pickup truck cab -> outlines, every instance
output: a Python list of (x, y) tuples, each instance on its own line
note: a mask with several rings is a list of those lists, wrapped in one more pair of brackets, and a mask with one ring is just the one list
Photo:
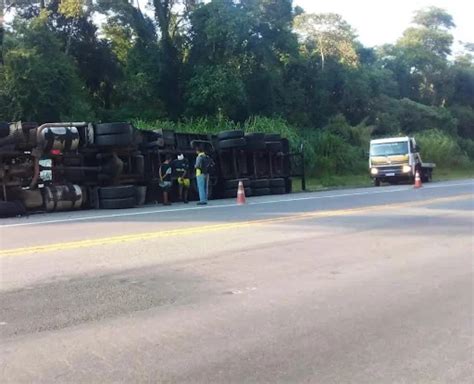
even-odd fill
[(403, 181), (413, 181), (415, 176), (416, 171), (418, 171), (422, 180), (426, 182), (431, 180), (433, 170), (435, 167), (435, 163), (424, 163), (421, 158), (417, 144), (413, 137), (392, 137), (394, 138), (375, 139), (370, 142), (369, 166), (370, 174), (376, 186), (380, 186), (381, 182), (387, 182), (393, 184)]

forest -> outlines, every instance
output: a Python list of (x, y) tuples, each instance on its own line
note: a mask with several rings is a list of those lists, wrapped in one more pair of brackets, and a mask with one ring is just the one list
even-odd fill
[(456, 21), (447, 11), (436, 7), (423, 8), (414, 13), (412, 22), (395, 43), (366, 48), (358, 39), (357, 31), (338, 14), (313, 14), (293, 5), (293, 0), (149, 0), (146, 6), (134, 0), (0, 0), (0, 121), (131, 121), (141, 129), (170, 128), (179, 131), (212, 132), (241, 127), (247, 131), (279, 132), (289, 138), (295, 150), (304, 144), (308, 170), (316, 176), (367, 173), (367, 151), (370, 138), (398, 135), (415, 135), (427, 160), (436, 162), (440, 168), (472, 170), (474, 159), (474, 42), (455, 42), (452, 33)]

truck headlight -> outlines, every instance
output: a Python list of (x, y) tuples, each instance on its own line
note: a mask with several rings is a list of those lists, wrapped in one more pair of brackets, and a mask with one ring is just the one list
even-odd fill
[(402, 169), (403, 174), (404, 173), (408, 173), (411, 172), (412, 168), (412, 167), (408, 165), (404, 165)]
[(378, 173), (378, 169), (376, 168), (371, 168), (371, 171), (370, 171), (372, 175), (377, 175)]

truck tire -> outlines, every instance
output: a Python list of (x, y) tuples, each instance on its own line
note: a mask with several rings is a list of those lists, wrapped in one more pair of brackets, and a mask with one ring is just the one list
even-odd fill
[(270, 142), (266, 142), (266, 149), (269, 151), (274, 152), (278, 152), (282, 150), (282, 143), (279, 141), (272, 141)]
[(95, 134), (98, 135), (102, 135), (123, 134), (127, 133), (131, 134), (132, 130), (132, 126), (128, 123), (120, 122), (116, 122), (118, 123), (109, 123), (97, 124), (95, 127)]
[(245, 179), (240, 179), (228, 180), (224, 182), (224, 188), (227, 189), (234, 189), (238, 188), (239, 181), (242, 181), (243, 185), (245, 188), (250, 186), (251, 185), (251, 181), (249, 179), (243, 178)]
[(124, 147), (128, 146), (132, 143), (133, 139), (133, 135), (130, 133), (121, 133), (123, 134), (100, 135), (95, 135), (95, 145), (99, 146), (108, 147)]
[(99, 196), (101, 200), (110, 199), (119, 199), (128, 198), (136, 196), (136, 189), (134, 185), (124, 185), (120, 186), (103, 187), (99, 188)]
[(257, 189), (252, 189), (253, 193), (253, 196), (259, 196), (270, 195), (272, 193), (270, 188), (255, 188)]
[(375, 178), (374, 177), (373, 182), (375, 187), (380, 187), (381, 183), (379, 179)]
[(26, 214), (27, 213), (25, 208), (23, 204), (19, 201), (0, 201), (0, 218), (4, 218), (22, 216)]
[(270, 179), (270, 187), (285, 187), (285, 179), (281, 178), (273, 178), (275, 179)]
[(247, 138), (247, 150), (252, 151), (263, 151), (266, 149), (266, 145), (265, 141), (262, 140), (252, 139)]
[(272, 133), (269, 134), (265, 134), (264, 136), (264, 140), (267, 142), (279, 141), (281, 140), (281, 136), (280, 134)]
[(271, 189), (271, 193), (274, 194), (286, 194), (286, 188), (284, 187), (272, 187)]
[(270, 184), (270, 180), (268, 179), (259, 179), (255, 180), (252, 180), (251, 185), (251, 187), (255, 189), (258, 188), (269, 188)]
[(130, 197), (118, 199), (101, 199), (100, 202), (100, 208), (105, 209), (122, 209), (131, 208), (135, 207), (136, 203), (136, 197), (134, 196)]
[(286, 191), (287, 193), (291, 193), (293, 192), (292, 183), (292, 179), (290, 178), (286, 178), (285, 181), (285, 185)]
[(241, 137), (241, 138), (228, 139), (220, 141), (219, 144), (219, 149), (223, 150), (226, 149), (242, 148), (246, 147), (246, 142), (245, 138)]
[(228, 131), (223, 131), (217, 134), (218, 141), (219, 140), (223, 140), (234, 139), (243, 138), (244, 136), (244, 132), (241, 130), (230, 130)]
[(8, 136), (10, 132), (10, 130), (9, 123), (5, 122), (0, 122), (0, 138), (3, 138)]

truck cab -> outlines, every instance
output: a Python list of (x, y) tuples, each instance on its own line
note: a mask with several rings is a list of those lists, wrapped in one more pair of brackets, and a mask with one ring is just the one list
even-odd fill
[(380, 186), (381, 182), (387, 182), (393, 184), (403, 181), (413, 181), (417, 170), (422, 180), (426, 182), (431, 180), (432, 174), (435, 164), (431, 163), (423, 163), (419, 152), (419, 148), (416, 143), (415, 138), (411, 137), (394, 137), (388, 138), (371, 140), (370, 144), (369, 165), (370, 174), (374, 182), (374, 186)]

